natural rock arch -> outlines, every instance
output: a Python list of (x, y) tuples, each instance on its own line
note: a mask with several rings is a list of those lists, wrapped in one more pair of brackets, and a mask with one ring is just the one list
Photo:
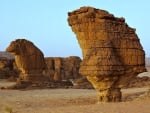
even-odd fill
[(124, 18), (119, 18), (115, 17), (111, 14), (106, 11), (90, 7), (82, 7), (79, 9), (68, 13), (68, 22), (72, 29), (72, 30), (76, 35), (79, 43), (82, 50), (83, 57), (83, 61), (79, 70), (81, 74), (87, 76), (87, 78), (98, 92), (99, 101), (103, 101), (107, 102), (112, 101), (121, 101), (121, 93), (120, 89), (124, 86), (128, 84), (130, 80), (137, 76), (137, 74), (146, 71), (145, 66), (145, 54), (138, 37), (135, 32), (135, 30), (127, 25)]

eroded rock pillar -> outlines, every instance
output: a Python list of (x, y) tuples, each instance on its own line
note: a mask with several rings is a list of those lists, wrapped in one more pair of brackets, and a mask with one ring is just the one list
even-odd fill
[(21, 81), (39, 82), (41, 82), (45, 79), (43, 75), (43, 70), (47, 69), (46, 68), (46, 64), (45, 61), (44, 56), (40, 49), (39, 49), (31, 42), (25, 39), (18, 39), (16, 40), (11, 42), (11, 43), (6, 50), (7, 51), (13, 54), (15, 58), (15, 62), (17, 66), (17, 67), (21, 72), (19, 77), (18, 82)]
[(85, 75), (90, 82), (91, 82), (93, 86), (98, 92), (99, 101), (106, 102), (117, 101), (121, 101), (121, 93), (120, 89), (124, 86), (128, 84), (130, 80), (137, 76), (137, 74), (146, 71), (145, 66), (145, 54), (138, 37), (135, 32), (135, 30), (127, 25), (124, 18), (119, 18), (115, 17), (111, 14), (106, 11), (90, 7), (82, 7), (79, 9), (68, 13), (68, 22), (71, 27), (73, 32), (75, 33), (80, 46), (82, 50), (83, 58), (79, 71), (81, 75)]

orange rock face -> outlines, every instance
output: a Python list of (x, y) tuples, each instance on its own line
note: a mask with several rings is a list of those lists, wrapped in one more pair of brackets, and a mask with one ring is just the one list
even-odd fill
[(33, 82), (37, 82), (42, 81), (43, 77), (43, 71), (46, 67), (44, 56), (42, 52), (31, 42), (27, 40), (23, 39), (18, 39), (15, 41), (11, 42), (11, 43), (7, 49), (6, 51), (12, 53), (15, 57), (15, 61), (18, 68), (21, 71), (20, 76), (20, 80), (25, 80)]
[(51, 57), (45, 58), (45, 59), (47, 66), (46, 76), (50, 79), (48, 80), (55, 81), (60, 81), (72, 79), (76, 79), (81, 77), (81, 75), (79, 73), (79, 69), (81, 61), (82, 60), (78, 57), (74, 56), (69, 56), (71, 57), (62, 58), (64, 57)]
[(92, 83), (93, 86), (98, 92), (99, 101), (103, 101), (107, 102), (112, 101), (121, 101), (121, 93), (120, 89), (124, 86), (139, 73), (146, 71), (145, 66), (145, 54), (135, 30), (127, 25), (124, 18), (119, 18), (115, 17), (111, 14), (106, 11), (90, 7), (82, 7), (79, 9), (68, 13), (68, 22), (71, 27), (73, 32), (75, 33), (83, 54), (83, 61), (79, 70), (81, 74), (87, 76), (88, 80)]

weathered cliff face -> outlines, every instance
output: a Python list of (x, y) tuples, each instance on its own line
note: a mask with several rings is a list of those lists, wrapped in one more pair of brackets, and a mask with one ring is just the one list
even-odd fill
[(79, 9), (68, 13), (68, 22), (76, 36), (82, 50), (83, 56), (83, 61), (79, 70), (81, 74), (87, 76), (88, 80), (92, 83), (93, 86), (98, 92), (99, 101), (121, 101), (121, 93), (120, 89), (124, 86), (139, 73), (146, 71), (145, 66), (145, 54), (138, 37), (135, 32), (135, 30), (127, 25), (124, 18), (119, 18), (115, 17), (111, 14), (104, 10), (97, 9), (90, 7), (82, 7)]
[(45, 70), (46, 66), (43, 53), (31, 42), (27, 40), (23, 39), (18, 39), (15, 41), (11, 42), (11, 43), (7, 49), (6, 51), (11, 53), (13, 54), (15, 58), (15, 62), (18, 68), (21, 72), (20, 76), (20, 80), (30, 81), (34, 82), (38, 81), (38, 82), (42, 80), (43, 78), (43, 73), (42, 75), (44, 68)]
[[(47, 81), (56, 82), (54, 81), (60, 82), (64, 81), (68, 81), (71, 79), (76, 79), (82, 76), (79, 73), (79, 69), (81, 61), (81, 60), (79, 57), (75, 56), (65, 57), (67, 58), (59, 57), (52, 57), (44, 58), (43, 54), (42, 53), (38, 48), (34, 46), (34, 44), (26, 40), (22, 39), (18, 39), (18, 40), (12, 42), (8, 48), (7, 49), (8, 52), (12, 53), (15, 58), (15, 60), (14, 64), (16, 64), (18, 69), (20, 70), (20, 75), (19, 80), (29, 81), (34, 82), (40, 82), (42, 79), (43, 78)], [(0, 62), (0, 66), (2, 66), (5, 64), (2, 62)], [(14, 68), (15, 65), (11, 67)]]
[(45, 59), (47, 66), (46, 76), (50, 79), (48, 80), (55, 81), (60, 81), (72, 79), (76, 79), (80, 77), (81, 77), (79, 73), (79, 69), (81, 61), (82, 60), (78, 57), (74, 56), (72, 56), (64, 58), (60, 57), (51, 57), (45, 58)]

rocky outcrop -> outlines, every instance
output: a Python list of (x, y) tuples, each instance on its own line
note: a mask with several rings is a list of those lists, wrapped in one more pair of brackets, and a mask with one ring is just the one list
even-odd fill
[(79, 69), (81, 61), (82, 60), (78, 57), (74, 56), (69, 56), (71, 57), (62, 58), (64, 57), (51, 57), (45, 58), (46, 64), (47, 64), (47, 68), (46, 73), (45, 73), (47, 77), (48, 77), (50, 81), (63, 81), (67, 80), (67, 81), (71, 79), (76, 79), (82, 76), (79, 73)]
[(9, 46), (6, 50), (6, 51), (11, 53), (13, 54), (15, 58), (15, 62), (18, 68), (21, 72), (20, 75), (19, 80), (35, 82), (39, 82), (43, 80), (44, 79), (43, 72), (43, 71), (46, 67), (46, 66), (43, 53), (31, 42), (27, 40), (23, 39), (18, 39), (16, 40), (11, 42), (11, 44)]
[(93, 86), (98, 92), (99, 101), (103, 101), (107, 102), (112, 101), (121, 101), (121, 93), (120, 89), (126, 85), (127, 85), (129, 81), (135, 77), (139, 73), (146, 71), (145, 66), (145, 54), (135, 30), (127, 25), (124, 18), (119, 18), (115, 17), (111, 14), (106, 11), (90, 7), (82, 7), (79, 9), (68, 13), (68, 22), (76, 36), (82, 50), (83, 57), (83, 61), (79, 70), (81, 74), (87, 76), (87, 79), (91, 82)]
[(0, 79), (7, 79), (11, 77), (15, 77), (14, 78), (18, 76), (18, 70), (15, 68), (14, 63), (14, 59), (9, 59), (3, 56), (4, 57), (0, 57)]
[(132, 88), (135, 87), (133, 88), (138, 87), (136, 88), (149, 87), (150, 85), (150, 77), (146, 76), (142, 76), (144, 77), (136, 77), (135, 79), (131, 80), (129, 84), (126, 86), (124, 87), (127, 88)]
[(11, 77), (12, 78), (14, 78), (18, 76), (18, 71), (14, 66), (14, 58), (10, 53), (2, 51), (0, 51), (0, 79), (7, 79)]

